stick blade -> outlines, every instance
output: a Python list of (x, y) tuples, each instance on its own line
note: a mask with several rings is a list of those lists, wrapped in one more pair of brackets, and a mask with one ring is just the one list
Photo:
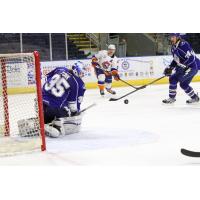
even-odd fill
[(117, 101), (119, 99), (114, 98), (110, 98), (109, 101)]
[(193, 157), (200, 157), (200, 152), (191, 151), (183, 148), (182, 147), (181, 152), (182, 154), (186, 156)]

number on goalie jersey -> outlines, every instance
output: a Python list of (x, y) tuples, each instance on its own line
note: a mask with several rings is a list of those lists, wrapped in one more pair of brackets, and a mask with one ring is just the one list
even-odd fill
[(76, 66), (74, 69), (76, 70), (68, 70), (67, 68), (63, 67), (59, 67), (50, 72), (46, 77), (46, 81), (43, 87), (43, 102), (44, 108), (45, 124), (52, 122), (55, 118), (60, 118), (70, 116), (70, 112), (72, 116), (80, 111), (80, 107), (85, 91), (85, 85), (81, 78), (78, 74)]

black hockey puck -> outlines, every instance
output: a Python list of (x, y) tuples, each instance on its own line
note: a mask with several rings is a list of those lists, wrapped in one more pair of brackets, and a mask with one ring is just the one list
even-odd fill
[(128, 98), (127, 100), (126, 98), (124, 101), (125, 104), (128, 104), (129, 102)]

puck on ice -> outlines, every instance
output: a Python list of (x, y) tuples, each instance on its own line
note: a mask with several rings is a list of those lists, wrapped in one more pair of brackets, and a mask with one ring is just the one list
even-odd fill
[(124, 101), (125, 104), (128, 104), (129, 102), (128, 98), (127, 100), (126, 98)]

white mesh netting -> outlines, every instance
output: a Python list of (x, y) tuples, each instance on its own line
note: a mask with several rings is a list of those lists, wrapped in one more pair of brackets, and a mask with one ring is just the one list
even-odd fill
[(23, 54), (6, 54), (4, 55), (0, 54), (0, 155), (8, 155), (13, 153), (22, 152), (26, 152), (38, 149), (40, 149), (42, 144), (41, 133), (41, 124), (39, 116), (38, 103), (38, 99), (36, 81), (36, 67), (40, 67), (35, 65), (35, 57), (33, 53), (25, 53)]

